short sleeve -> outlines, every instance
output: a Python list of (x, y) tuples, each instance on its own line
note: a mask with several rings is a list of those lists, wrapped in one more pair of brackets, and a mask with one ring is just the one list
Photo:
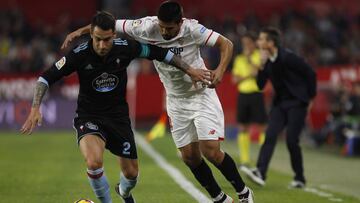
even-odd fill
[(127, 19), (124, 19), (116, 20), (116, 23), (115, 28), (117, 32), (125, 34), (133, 38), (136, 38), (143, 34), (141, 33), (146, 33), (147, 28), (148, 30), (149, 23), (147, 23), (148, 19), (144, 18), (140, 18), (142, 19), (131, 20)]
[(196, 43), (197, 44), (199, 45), (214, 46), (219, 36), (219, 33), (207, 28), (201, 24), (200, 24), (195, 20), (191, 20), (190, 25), (191, 34)]

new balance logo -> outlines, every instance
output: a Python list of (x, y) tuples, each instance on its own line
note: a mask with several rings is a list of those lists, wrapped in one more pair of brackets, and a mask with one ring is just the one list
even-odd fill
[(90, 64), (89, 64), (83, 69), (87, 70), (91, 70), (94, 69), (92, 65)]
[(214, 135), (216, 131), (217, 130), (213, 129), (209, 131), (209, 135)]

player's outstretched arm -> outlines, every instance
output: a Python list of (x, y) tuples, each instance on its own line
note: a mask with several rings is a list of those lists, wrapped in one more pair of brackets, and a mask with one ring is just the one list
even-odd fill
[(63, 49), (67, 48), (72, 41), (77, 38), (81, 36), (82, 35), (90, 33), (91, 26), (89, 23), (89, 25), (82, 27), (68, 34), (65, 39), (61, 47), (61, 49)]
[(154, 45), (146, 44), (140, 44), (139, 42), (133, 41), (134, 43), (138, 45), (139, 50), (138, 50), (140, 53), (139, 57), (148, 58), (146, 59), (161, 61), (165, 63), (169, 64), (175, 67), (189, 75), (194, 83), (201, 81), (202, 82), (208, 85), (211, 79), (211, 71), (204, 69), (197, 69), (190, 66), (185, 62), (178, 56), (176, 55), (168, 49), (159, 47)]
[(215, 88), (221, 81), (224, 73), (225, 72), (233, 54), (233, 46), (232, 42), (228, 39), (221, 35), (220, 35), (217, 40), (215, 44), (215, 46), (219, 48), (220, 52), (220, 61), (218, 66), (214, 72), (213, 70), (213, 75), (211, 83), (212, 84), (207, 87), (211, 88)]
[(35, 88), (32, 106), (31, 109), (31, 111), (28, 117), (20, 130), (22, 134), (31, 134), (36, 125), (40, 126), (42, 122), (42, 116), (40, 112), (40, 105), (42, 101), (42, 99), (46, 92), (48, 88), (48, 85), (40, 81), (38, 81)]

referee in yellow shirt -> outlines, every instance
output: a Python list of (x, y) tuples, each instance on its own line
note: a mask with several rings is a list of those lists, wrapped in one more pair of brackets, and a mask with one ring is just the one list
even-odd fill
[(251, 124), (257, 124), (260, 131), (259, 142), (261, 145), (264, 140), (264, 130), (267, 119), (262, 92), (259, 89), (256, 82), (256, 76), (261, 64), (261, 60), (260, 53), (256, 46), (256, 34), (249, 32), (242, 36), (241, 40), (243, 51), (241, 54), (237, 55), (234, 61), (234, 65), (232, 71), (232, 80), (237, 85), (238, 93), (237, 112), (238, 132), (238, 144), (240, 155), (240, 164), (245, 167), (249, 165), (250, 161), (250, 141), (249, 128)]

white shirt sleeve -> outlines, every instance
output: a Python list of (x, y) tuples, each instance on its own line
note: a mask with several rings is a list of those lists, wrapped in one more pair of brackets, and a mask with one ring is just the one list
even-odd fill
[(146, 24), (147, 26), (146, 20), (148, 19), (142, 18), (140, 19), (132, 20), (126, 19), (122, 19), (116, 20), (116, 23), (115, 28), (117, 32), (129, 35), (131, 37), (135, 38), (142, 35), (145, 31), (146, 32), (147, 27)]
[(199, 45), (214, 46), (220, 34), (212, 30), (207, 28), (196, 21), (194, 20), (192, 20), (190, 28), (191, 30), (191, 34), (196, 43), (197, 44)]

